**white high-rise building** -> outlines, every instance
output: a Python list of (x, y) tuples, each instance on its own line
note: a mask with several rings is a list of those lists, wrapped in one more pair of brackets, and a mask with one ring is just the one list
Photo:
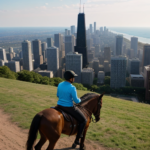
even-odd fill
[(127, 58), (124, 56), (114, 56), (116, 57), (112, 57), (111, 60), (111, 79), (110, 84), (111, 88), (116, 88), (125, 87), (126, 83), (126, 72)]
[(47, 57), (47, 43), (45, 42), (44, 41), (41, 45), (42, 51), (43, 59), (44, 61)]
[(74, 44), (75, 40), (74, 41), (75, 37), (72, 35), (67, 35), (69, 36), (65, 36), (65, 55), (66, 55), (70, 52), (74, 52), (74, 48), (75, 42)]
[(61, 46), (63, 43), (63, 34), (62, 36), (59, 32), (59, 34), (55, 34), (54, 37), (54, 46), (58, 48), (60, 49), (58, 50), (61, 50)]
[(5, 65), (5, 64), (4, 60), (1, 60), (0, 58), (0, 67)]
[(50, 47), (48, 48), (47, 49), (47, 70), (49, 71), (53, 71), (54, 76), (57, 77), (57, 75), (59, 68), (59, 49), (56, 47)]
[(74, 35), (75, 33), (75, 26), (71, 26), (71, 34)]
[(66, 70), (72, 70), (79, 76), (75, 78), (75, 82), (80, 83), (81, 83), (81, 74), (83, 63), (82, 65), (82, 61), (83, 57), (82, 59), (82, 54), (80, 54), (77, 52), (71, 52), (67, 54), (66, 57)]
[(9, 47), (9, 53), (13, 53), (14, 51), (13, 52), (13, 47)]
[(0, 49), (0, 59), (4, 61), (4, 62), (7, 61), (6, 54), (6, 53), (5, 49), (1, 48)]
[(10, 62), (6, 62), (5, 65), (10, 68), (11, 71), (16, 72), (20, 72), (20, 62), (18, 61), (8, 61)]
[(38, 69), (36, 68), (40, 67), (41, 64), (43, 64), (43, 58), (41, 45), (41, 41), (37, 39), (33, 41), (32, 42), (33, 49), (34, 59), (34, 69)]
[(31, 46), (31, 42), (27, 40), (26, 39), (23, 43), (22, 41), (22, 45), (23, 59), (23, 69), (25, 70), (32, 71), (33, 69), (32, 53)]
[(47, 47), (53, 47), (54, 46), (54, 42), (52, 38), (47, 38)]

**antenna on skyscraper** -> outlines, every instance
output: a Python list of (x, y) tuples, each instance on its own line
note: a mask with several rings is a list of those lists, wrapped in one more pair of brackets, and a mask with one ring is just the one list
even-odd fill
[(80, 1), (80, 14), (81, 12), (81, 0)]
[(83, 5), (83, 14), (84, 12), (84, 3)]

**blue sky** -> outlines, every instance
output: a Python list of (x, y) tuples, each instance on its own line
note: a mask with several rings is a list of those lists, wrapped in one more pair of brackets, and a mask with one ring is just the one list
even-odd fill
[[(77, 25), (77, 15), (79, 12), (79, 8), (80, 0), (0, 0), (0, 27), (18, 27), (29, 26), (27, 27), (36, 26), (46, 26), (53, 27), (55, 26), (68, 27), (71, 25)], [(88, 26), (95, 21), (97, 22), (97, 26), (106, 26), (129, 27), (150, 27), (150, 21), (149, 17), (150, 11), (150, 0), (82, 0), (82, 4), (85, 3), (86, 25)]]

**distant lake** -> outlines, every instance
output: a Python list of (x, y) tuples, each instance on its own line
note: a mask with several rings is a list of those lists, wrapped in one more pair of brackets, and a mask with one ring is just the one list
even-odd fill
[(130, 37), (136, 36), (134, 37), (138, 37), (139, 41), (143, 43), (149, 43), (150, 45), (150, 28), (145, 28), (141, 27), (143, 28), (125, 27), (109, 27), (109, 29), (108, 27), (109, 31), (111, 31), (115, 33), (122, 34), (123, 34), (125, 38), (130, 39), (132, 38)]

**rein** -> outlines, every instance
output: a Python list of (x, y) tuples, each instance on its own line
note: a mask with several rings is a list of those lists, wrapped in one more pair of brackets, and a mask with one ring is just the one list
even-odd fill
[[(93, 113), (90, 111), (92, 110), (90, 110), (84, 106), (84, 107), (79, 104), (77, 104), (75, 105), (81, 108), (79, 109), (83, 109), (81, 110), (87, 114), (87, 115), (90, 119), (91, 120), (92, 118), (92, 122), (95, 123), (97, 122), (96, 119), (95, 120), (92, 116)], [(96, 113), (95, 115), (94, 113), (95, 118), (100, 115), (100, 108), (101, 110), (100, 100), (98, 103), (98, 107)], [(88, 114), (90, 113), (91, 115)], [(88, 111), (89, 113), (87, 113)], [(86, 110), (87, 111), (85, 111), (85, 110)]]

